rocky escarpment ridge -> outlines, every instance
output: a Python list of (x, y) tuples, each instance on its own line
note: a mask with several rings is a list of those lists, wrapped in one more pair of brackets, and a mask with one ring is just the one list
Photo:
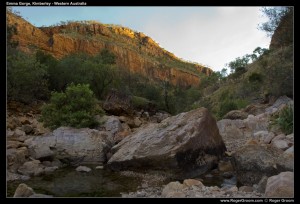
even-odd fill
[(40, 50), (49, 53), (57, 58), (61, 58), (69, 54), (77, 52), (83, 52), (94, 55), (105, 48), (116, 55), (116, 60), (119, 67), (124, 68), (130, 73), (137, 73), (155, 81), (160, 80), (167, 80), (172, 84), (186, 87), (191, 85), (195, 86), (199, 85), (200, 79), (200, 73), (208, 76), (212, 73), (211, 69), (204, 66), (181, 61), (172, 54), (163, 49), (149, 37), (141, 33), (132, 31), (131, 29), (115, 26), (110, 26), (95, 22), (90, 21), (82, 22), (74, 22), (58, 26), (39, 28), (34, 26), (20, 17), (8, 12), (7, 15), (7, 22), (9, 26), (15, 26), (18, 33), (11, 38), (19, 43), (19, 48), (24, 51), (30, 53)]

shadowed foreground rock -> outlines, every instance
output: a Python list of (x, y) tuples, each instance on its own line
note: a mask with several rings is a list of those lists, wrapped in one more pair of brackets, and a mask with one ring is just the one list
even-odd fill
[(151, 124), (138, 131), (122, 140), (122, 141), (111, 149), (113, 155), (108, 162), (108, 166), (113, 170), (136, 169), (144, 169), (169, 170), (172, 172), (184, 177), (202, 174), (216, 166), (218, 161), (223, 155), (226, 150), (225, 145), (220, 134), (215, 120), (206, 108), (200, 108), (189, 112), (183, 113), (176, 116), (170, 117), (157, 124)]
[(257, 183), (261, 180), (264, 175), (269, 177), (277, 174), (283, 171), (293, 171), (293, 167), (294, 155), (292, 154), (283, 154), (283, 151), (269, 145), (247, 145), (237, 150), (232, 156), (233, 158), (233, 165), (235, 169), (237, 174), (237, 181), (243, 185), (248, 185), (250, 186)]
[(292, 172), (283, 172), (278, 175), (273, 176), (268, 178), (267, 182), (266, 189), (265, 193), (266, 197), (294, 197), (294, 173)]

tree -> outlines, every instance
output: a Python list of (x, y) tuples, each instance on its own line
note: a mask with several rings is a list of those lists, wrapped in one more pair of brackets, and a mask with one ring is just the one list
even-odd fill
[(284, 16), (285, 16), (294, 9), (292, 7), (280, 6), (278, 7), (263, 7), (261, 10), (265, 16), (269, 18), (269, 21), (266, 22), (259, 25), (259, 29), (260, 29), (266, 32), (269, 37), (271, 37), (272, 36), (282, 20)]
[(225, 68), (223, 68), (220, 73), (221, 73), (222, 78), (225, 78), (228, 74), (227, 73), (227, 69)]
[(26, 103), (29, 103), (35, 100), (42, 100), (47, 99), (49, 94), (48, 85), (48, 76), (47, 71), (48, 67), (45, 65), (40, 63), (36, 60), (34, 56), (31, 56), (21, 52), (15, 50), (15, 55), (7, 55), (7, 90), (8, 100), (15, 100)]
[(40, 120), (43, 122), (46, 127), (53, 129), (57, 128), (61, 126), (68, 126), (77, 128), (90, 127), (88, 128), (96, 127), (97, 123), (94, 117), (94, 114), (101, 113), (101, 109), (97, 106), (96, 99), (93, 93), (87, 84), (82, 84), (74, 85), (72, 82), (66, 89), (65, 93), (61, 92), (52, 92), (51, 94), (50, 103), (43, 106), (42, 109), (42, 115)]
[(246, 55), (242, 57), (237, 57), (235, 60), (228, 63), (227, 65), (230, 69), (232, 74), (233, 73), (236, 72), (237, 69), (242, 67), (246, 67), (247, 66), (249, 61), (250, 61), (250, 59), (248, 55)]
[(117, 68), (115, 64), (115, 59), (114, 55), (105, 50), (100, 53), (94, 56), (90, 56), (85, 53), (78, 53), (69, 55), (65, 57), (61, 60), (54, 66), (49, 69), (49, 74), (51, 85), (55, 90), (60, 91), (64, 91), (67, 85), (71, 83), (81, 83), (90, 84), (90, 86), (97, 98), (102, 98), (104, 94), (114, 82), (118, 80), (118, 78), (116, 74)]

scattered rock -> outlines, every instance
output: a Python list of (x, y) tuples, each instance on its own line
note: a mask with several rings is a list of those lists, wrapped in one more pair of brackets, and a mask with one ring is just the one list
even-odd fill
[(288, 149), (289, 147), (288, 142), (284, 140), (278, 139), (276, 140), (272, 140), (271, 145), (275, 147), (284, 151)]
[(84, 166), (78, 166), (76, 169), (76, 171), (83, 172), (90, 172), (91, 170), (91, 168)]
[(253, 133), (261, 131), (268, 131), (269, 121), (269, 117), (266, 115), (260, 115), (256, 116), (252, 115), (248, 115), (248, 116), (245, 120), (237, 119), (235, 120), (223, 119), (217, 122), (220, 134), (222, 137), (226, 146), (227, 150), (230, 152), (236, 151), (239, 147), (244, 146), (244, 145), (247, 141), (253, 137)]
[(259, 141), (260, 143), (269, 144), (271, 141), (275, 136), (276, 135), (272, 132), (264, 131), (257, 131), (259, 132), (255, 132), (253, 135), (253, 138)]
[(288, 96), (282, 96), (278, 98), (273, 105), (269, 107), (264, 110), (269, 114), (273, 114), (280, 110), (287, 105), (292, 104), (293, 104), (293, 100), (292, 99), (287, 97)]
[(167, 193), (165, 197), (168, 198), (185, 198), (186, 196), (184, 193), (179, 191), (180, 192), (174, 191), (169, 192), (168, 195)]
[(28, 151), (26, 147), (22, 147), (17, 149), (11, 148), (12, 149), (7, 149), (6, 154), (7, 162), (7, 166), (8, 170), (12, 172), (16, 172), (19, 167), (25, 162), (27, 157), (28, 157)]
[(245, 107), (243, 111), (249, 114), (255, 115), (256, 116), (264, 113), (265, 111), (266, 106), (267, 108), (267, 104), (252, 104), (248, 105), (246, 108)]
[(222, 118), (225, 119), (229, 119), (233, 120), (238, 119), (246, 119), (248, 115), (248, 114), (241, 110), (233, 110), (229, 112)]
[(271, 140), (273, 141), (286, 139), (284, 138), (287, 137), (283, 134), (281, 134), (276, 136)]
[(24, 116), (23, 116), (19, 118), (19, 122), (20, 121), (22, 125), (31, 124), (30, 120), (26, 117)]
[(294, 146), (292, 146), (286, 150), (285, 151), (284, 153), (290, 153), (288, 154), (294, 153)]
[(194, 179), (185, 179), (183, 182), (183, 184), (187, 186), (187, 187), (194, 186), (195, 186), (195, 185), (199, 187), (203, 187), (204, 186), (202, 182), (198, 180)]
[(16, 149), (25, 145), (21, 142), (17, 141), (13, 141), (9, 140), (9, 142), (8, 140), (6, 144), (7, 146), (6, 145), (7, 149), (11, 149), (12, 148)]
[(186, 186), (177, 181), (175, 182), (171, 182), (164, 187), (162, 191), (162, 197), (168, 197), (173, 193), (177, 191), (179, 191), (185, 188), (186, 188)]
[(22, 128), (22, 132), (23, 131), (27, 134), (29, 134), (33, 132), (33, 127), (31, 125), (25, 124), (27, 125), (22, 125), (21, 130)]
[(273, 176), (272, 176), (268, 178), (265, 192), (266, 197), (294, 197), (294, 173), (292, 172), (281, 172), (280, 174)]
[(34, 194), (34, 193), (33, 189), (29, 187), (26, 184), (23, 183), (19, 184), (19, 185), (16, 190), (13, 197), (28, 197)]
[(98, 166), (94, 169), (104, 169), (104, 167), (102, 166)]
[(132, 128), (136, 128), (141, 126), (142, 124), (141, 120), (137, 117), (135, 117), (133, 123), (134, 121), (134, 127)]
[(18, 137), (25, 136), (26, 135), (24, 131), (19, 129), (15, 129), (14, 134), (13, 136)]
[(47, 175), (47, 173), (51, 173), (59, 168), (56, 166), (52, 166), (54, 167), (46, 167), (45, 166), (44, 171)]
[(266, 144), (270, 144), (270, 143), (275, 136), (276, 135), (272, 132), (268, 132), (270, 133), (264, 138), (263, 142)]
[(55, 153), (51, 150), (50, 151), (50, 147), (46, 145), (44, 146), (40, 144), (38, 145), (34, 148), (31, 148), (34, 146), (30, 146), (30, 147), (29, 151), (31, 156), (36, 159), (42, 161), (47, 160), (52, 161), (54, 158)]
[(119, 119), (117, 118), (119, 117), (113, 116), (105, 116), (107, 117), (107, 121), (105, 123), (105, 127), (106, 131), (110, 131), (114, 136), (117, 133), (122, 131), (123, 130), (122, 125)]
[(113, 137), (113, 141), (114, 140), (116, 144), (120, 142), (121, 141), (130, 134), (130, 132), (125, 130), (121, 132), (119, 132)]
[(228, 172), (233, 171), (233, 169), (232, 165), (230, 161), (219, 161), (218, 166), (219, 171), (224, 172)]
[(151, 118), (150, 116), (150, 121), (155, 123), (159, 123), (165, 119), (171, 116), (171, 115), (165, 112), (159, 112), (155, 113)]
[(7, 172), (7, 175), (6, 180), (9, 181), (24, 180), (28, 180), (31, 178), (28, 176), (22, 175), (10, 172)]
[(291, 141), (294, 141), (294, 133), (287, 135), (286, 138)]
[(257, 185), (256, 191), (260, 193), (265, 193), (266, 186), (268, 178), (267, 176), (263, 176)]
[(44, 167), (39, 160), (32, 160), (34, 161), (29, 161), (24, 163), (20, 168), (19, 166), (18, 173), (29, 176), (36, 176), (40, 175), (44, 173)]
[(249, 186), (241, 186), (239, 189), (239, 191), (248, 192), (253, 192), (253, 187)]

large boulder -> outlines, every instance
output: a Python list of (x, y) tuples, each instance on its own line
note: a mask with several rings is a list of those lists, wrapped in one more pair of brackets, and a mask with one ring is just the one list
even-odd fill
[(101, 163), (106, 161), (106, 154), (110, 149), (112, 145), (111, 136), (109, 133), (92, 129), (85, 128), (79, 129), (70, 128), (66, 127), (62, 127), (55, 130), (50, 134), (43, 136), (37, 136), (25, 141), (28, 146), (31, 156), (36, 159), (47, 158), (56, 158), (67, 163)]
[(248, 185), (250, 186), (259, 182), (263, 176), (272, 176), (277, 174), (283, 171), (293, 171), (293, 162), (294, 158), (293, 155), (287, 154), (283, 154), (283, 151), (272, 146), (268, 145), (247, 145), (242, 147), (235, 152), (232, 156), (232, 162), (237, 174), (237, 179), (240, 184), (244, 185)]
[(113, 155), (108, 162), (108, 166), (113, 170), (134, 169), (148, 168), (170, 170), (179, 175), (184, 172), (185, 175), (200, 174), (209, 170), (217, 165), (217, 160), (222, 157), (226, 149), (225, 145), (219, 133), (215, 120), (206, 108), (200, 108), (189, 112), (182, 113), (176, 116), (170, 117), (157, 124), (150, 124), (142, 129), (137, 130), (135, 133), (127, 137), (112, 148)]
[(268, 197), (294, 197), (294, 173), (292, 172), (283, 172), (278, 175), (273, 176), (268, 178), (265, 192), (265, 196)]

